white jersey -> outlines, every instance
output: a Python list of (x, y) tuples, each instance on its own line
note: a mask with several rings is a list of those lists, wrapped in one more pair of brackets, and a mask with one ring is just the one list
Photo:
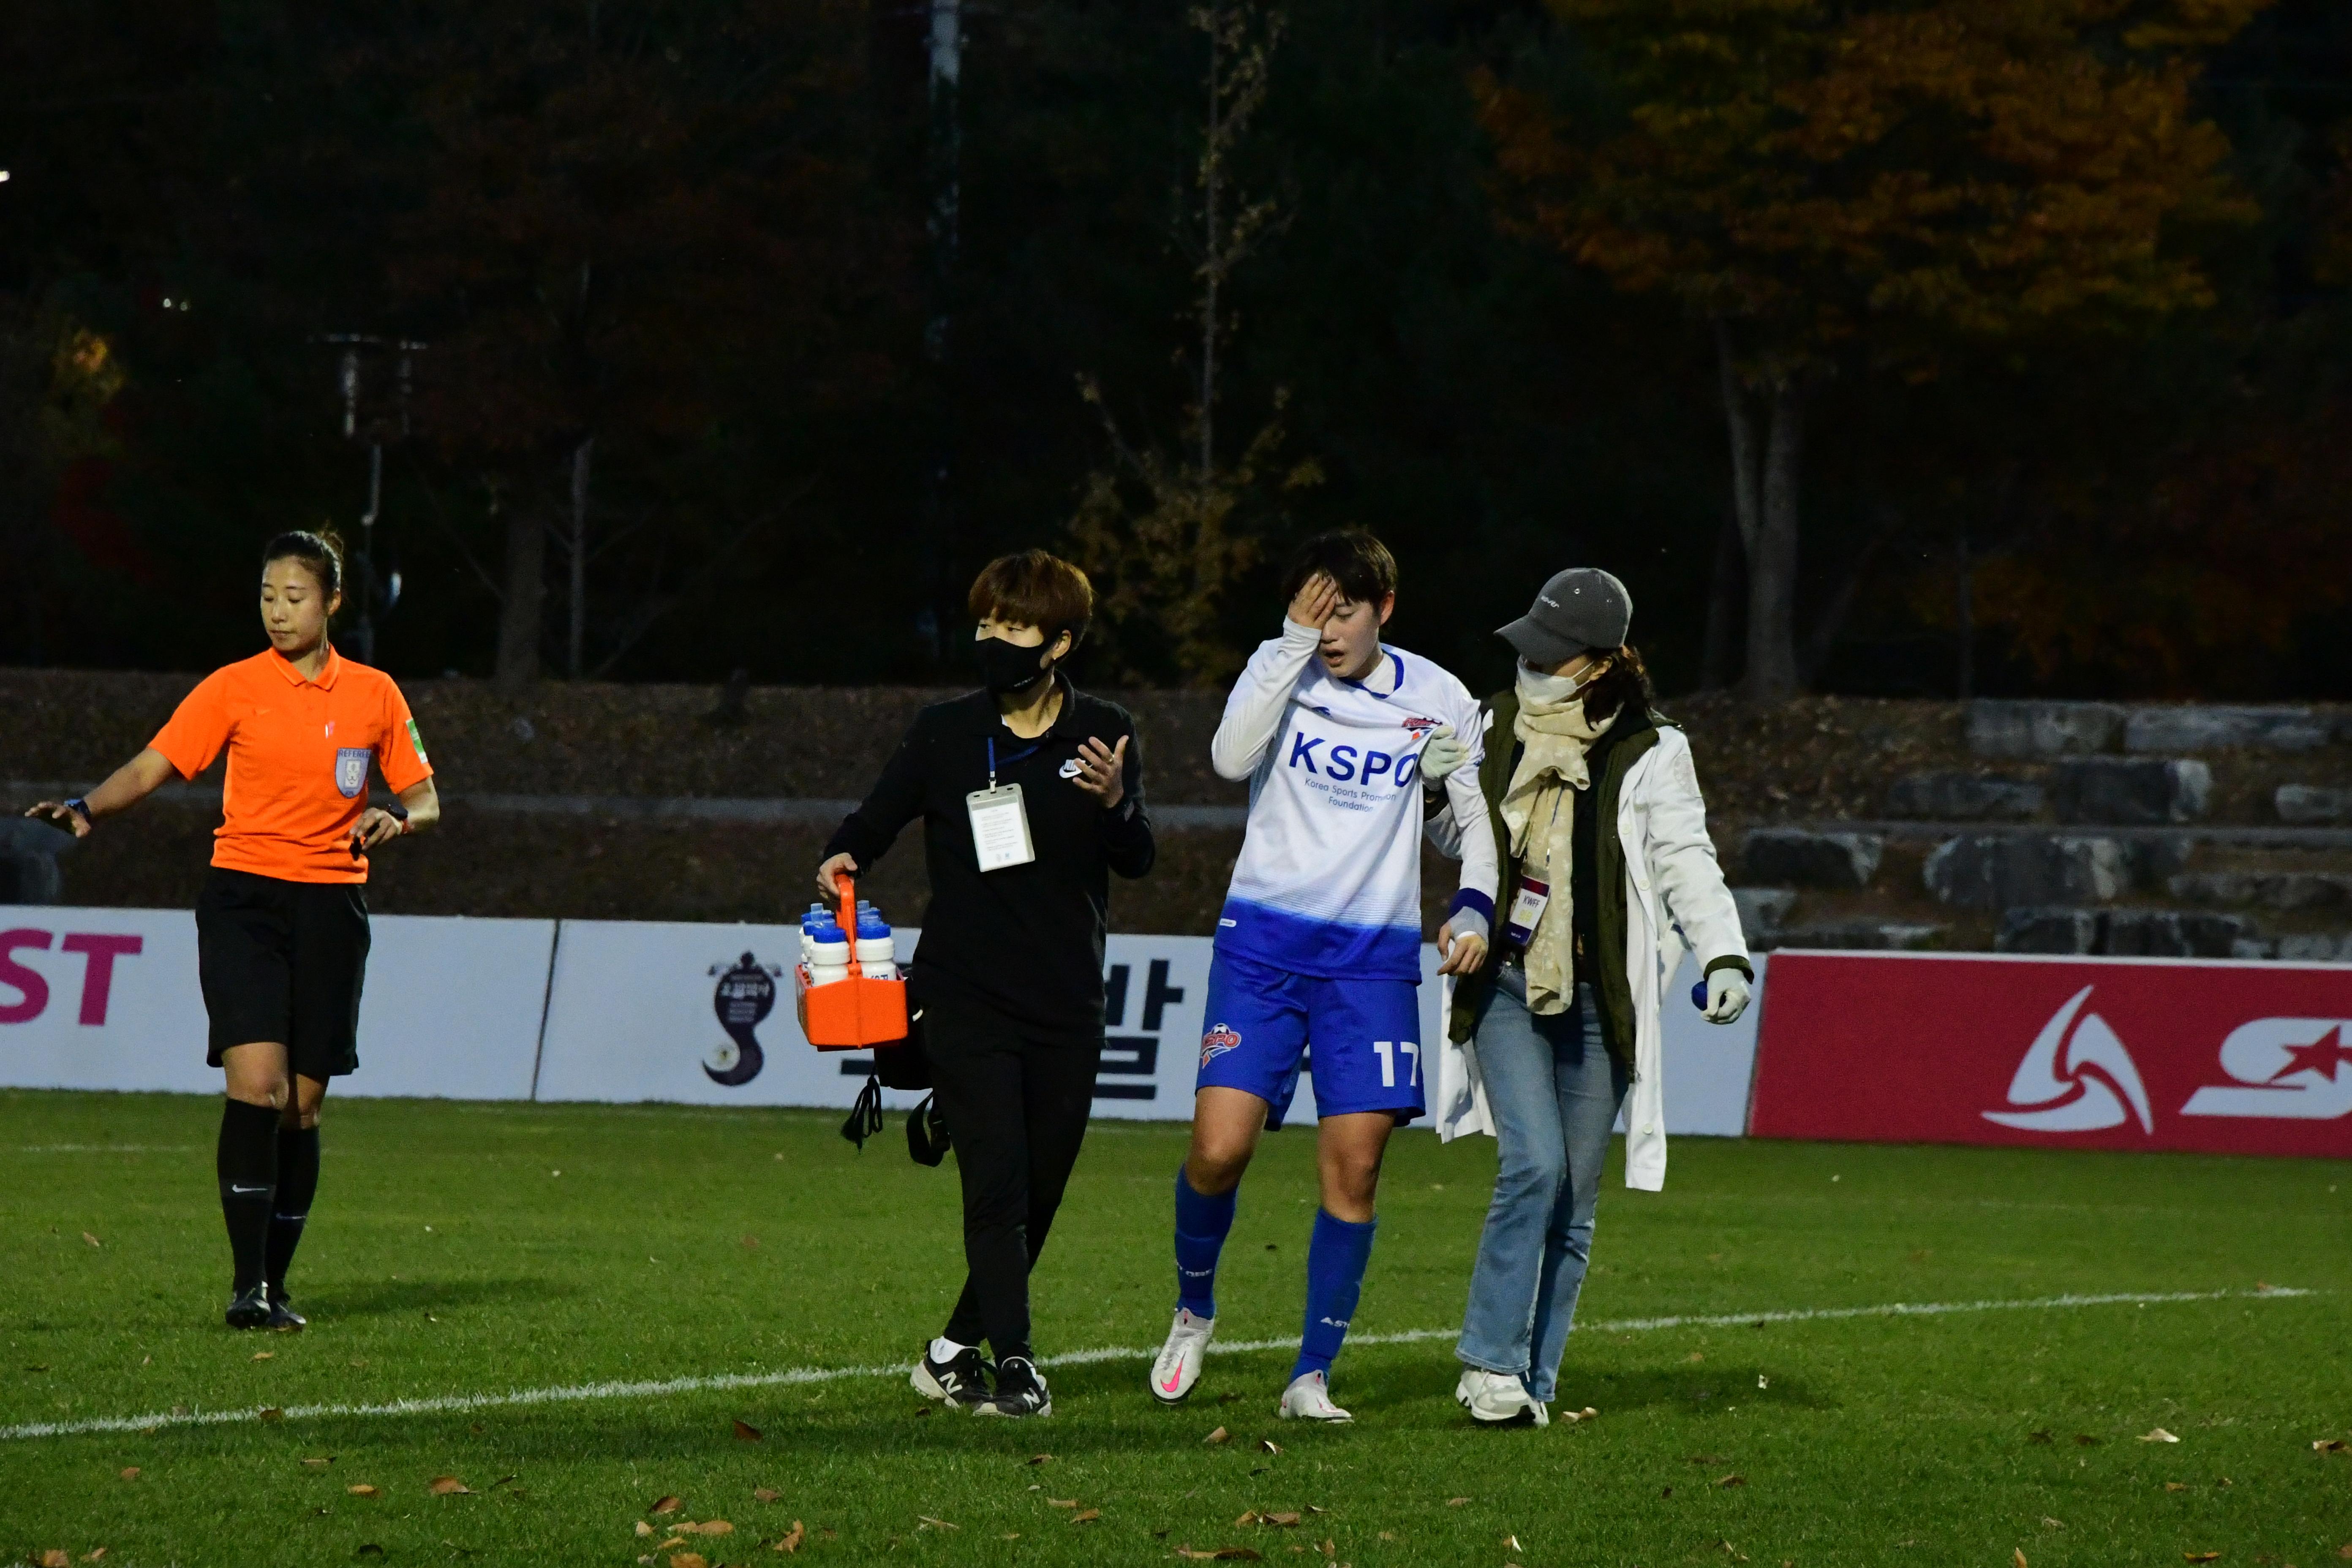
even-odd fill
[(1461, 681), (1427, 658), (1382, 646), (1380, 663), (1361, 682), (1339, 679), (1317, 658), (1318, 630), (1286, 622), (1283, 635), (1258, 647), (1231, 693), (1212, 749), (1220, 775), (1252, 782), (1246, 833), (1214, 939), (1218, 950), (1297, 973), (1329, 978), (1420, 979), (1422, 799), (1420, 757), (1431, 731), (1445, 724), (1471, 748), (1470, 758), (1444, 784), (1462, 838), (1462, 875), (1453, 910), (1475, 911), (1482, 933), (1491, 922), (1497, 862), (1488, 814), (1476, 781), (1481, 739), (1479, 706)]

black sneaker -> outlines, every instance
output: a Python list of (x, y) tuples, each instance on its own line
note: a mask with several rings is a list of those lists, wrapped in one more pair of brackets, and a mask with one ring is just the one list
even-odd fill
[(267, 1326), (272, 1331), (283, 1332), (299, 1331), (307, 1326), (307, 1320), (293, 1310), (281, 1284), (271, 1287), (269, 1290), (269, 1314)]
[(258, 1328), (268, 1324), (272, 1317), (267, 1283), (258, 1283), (235, 1294), (225, 1314), (225, 1320), (228, 1327), (240, 1330)]
[(1050, 1393), (1045, 1382), (1028, 1357), (1009, 1356), (998, 1365), (993, 1395), (972, 1407), (973, 1415), (1029, 1416), (1050, 1416), (1052, 1410)]
[(922, 1396), (971, 1409), (991, 1398), (989, 1377), (992, 1368), (977, 1346), (967, 1347), (944, 1363), (932, 1358), (928, 1345), (912, 1372), (909, 1383)]

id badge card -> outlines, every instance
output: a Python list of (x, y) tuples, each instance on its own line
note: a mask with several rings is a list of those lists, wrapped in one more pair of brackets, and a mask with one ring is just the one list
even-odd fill
[(969, 793), (966, 797), (972, 838), (980, 871), (985, 873), (1034, 862), (1035, 858), (1020, 785), (1013, 784)]
[(1523, 874), (1519, 879), (1506, 921), (1506, 935), (1510, 942), (1523, 949), (1529, 943), (1550, 898), (1549, 883)]

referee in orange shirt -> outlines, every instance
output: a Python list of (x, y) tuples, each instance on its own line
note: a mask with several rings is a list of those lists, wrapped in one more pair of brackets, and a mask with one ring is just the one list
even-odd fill
[[(329, 625), (341, 602), (341, 544), (331, 532), (289, 531), (270, 541), (263, 559), (259, 609), (271, 649), (216, 670), (195, 688), (149, 746), (83, 798), (38, 804), (29, 811), (88, 836), (97, 820), (127, 809), (173, 777), (194, 778), (226, 747), (224, 818), (196, 913), (201, 984), (209, 1018), (208, 1064), (225, 1068), (226, 1094), (216, 1153), (219, 1191), (234, 1261), (233, 1296), (225, 1316), (231, 1328), (301, 1329), (284, 1282), (319, 1181), (319, 1114), (329, 1079), (357, 1068), (356, 1028), (370, 933), (363, 891), (370, 848), (436, 823), (440, 806), (423, 745), (404, 700), (389, 676), (342, 658), (331, 645)], [(402, 803), (389, 813), (364, 804), (373, 763)]]

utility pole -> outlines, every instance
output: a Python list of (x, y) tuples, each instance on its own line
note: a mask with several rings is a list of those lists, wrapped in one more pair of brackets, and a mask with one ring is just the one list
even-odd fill
[(934, 385), (929, 451), (926, 456), (921, 580), (922, 600), (917, 615), (917, 633), (935, 663), (944, 647), (940, 614), (949, 527), (949, 482), (954, 428), (949, 384), (950, 342), (960, 224), (960, 89), (962, 47), (962, 0), (929, 0), (928, 78), (929, 203), (926, 226), (930, 250), (930, 311), (924, 331), (924, 351)]
[[(383, 613), (388, 615), (396, 605), (402, 591), (402, 575), (395, 568), (385, 580), (375, 570), (374, 528), (380, 517), (383, 447), (388, 440), (405, 439), (411, 433), (411, 395), (415, 355), (429, 347), (425, 342), (350, 332), (323, 334), (313, 340), (339, 347), (338, 383), (343, 402), (342, 433), (347, 439), (358, 439), (363, 432), (370, 447), (368, 505), (360, 519), (361, 543), (351, 563), (357, 570), (346, 573), (346, 589), (356, 587), (359, 613), (352, 637), (360, 663), (374, 664), (377, 602), (381, 597)], [(395, 353), (393, 410), (362, 420), (362, 350)]]

